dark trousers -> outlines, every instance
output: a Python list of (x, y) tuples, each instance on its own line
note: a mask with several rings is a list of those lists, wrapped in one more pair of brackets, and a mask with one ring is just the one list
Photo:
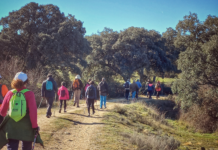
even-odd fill
[(66, 100), (60, 100), (60, 109), (62, 109), (62, 105), (64, 101), (64, 109), (66, 110), (67, 105), (66, 104)]
[(4, 119), (5, 118), (0, 115), (0, 125)]
[[(10, 140), (9, 141), (7, 145), (7, 150), (18, 150), (19, 144), (19, 140), (8, 139)], [(22, 141), (22, 150), (31, 150), (32, 148), (32, 142)]]
[(125, 95), (125, 97), (128, 101), (130, 90), (126, 90)]
[(139, 90), (136, 90), (136, 97), (138, 100), (138, 96)]
[(94, 99), (89, 99), (88, 97), (87, 102), (88, 112), (90, 115), (90, 107), (92, 107), (93, 113), (95, 112), (94, 103)]
[(150, 100), (152, 93), (152, 91), (150, 90), (148, 90), (149, 98)]
[(46, 99), (48, 104), (47, 111), (46, 115), (51, 115), (51, 109), (53, 104), (54, 98), (55, 97), (47, 97)]

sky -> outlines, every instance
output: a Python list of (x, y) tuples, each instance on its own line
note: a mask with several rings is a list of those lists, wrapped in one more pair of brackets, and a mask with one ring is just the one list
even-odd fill
[(86, 35), (96, 34), (94, 33), (100, 32), (106, 27), (110, 28), (116, 31), (124, 30), (131, 26), (138, 27), (143, 27), (149, 30), (155, 30), (161, 33), (165, 32), (167, 28), (171, 27), (175, 28), (180, 19), (182, 21), (184, 16), (189, 14), (189, 12), (193, 13), (197, 13), (200, 21), (204, 21), (208, 15), (214, 15), (218, 17), (218, 0), (31, 0), (0, 0), (0, 18), (8, 16), (10, 12), (14, 10), (18, 10), (22, 7), (30, 2), (35, 2), (43, 5), (48, 4), (52, 4), (58, 6), (62, 12), (66, 15), (70, 14), (75, 15), (76, 19), (80, 20), (85, 23), (83, 25), (86, 29)]

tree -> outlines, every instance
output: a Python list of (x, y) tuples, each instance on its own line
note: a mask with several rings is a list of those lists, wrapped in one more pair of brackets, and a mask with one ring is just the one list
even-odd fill
[(0, 35), (0, 50), (2, 55), (9, 57), (14, 56), (18, 57), (24, 61), (23, 70), (28, 70), (36, 67), (38, 63), (43, 67), (60, 69), (64, 67), (64, 69), (68, 68), (68, 70), (80, 72), (77, 64), (86, 63), (82, 60), (82, 56), (86, 55), (87, 51), (89, 50), (87, 41), (84, 37), (85, 32), (85, 28), (83, 28), (83, 23), (71, 15), (65, 16), (64, 13), (61, 13), (58, 7), (53, 5), (39, 5), (33, 2), (28, 4), (20, 9), (16, 11), (10, 12), (8, 16), (0, 20), (0, 24), (3, 28)]
[[(218, 71), (217, 73), (218, 67), (217, 63), (218, 61), (218, 17), (209, 15), (203, 23), (198, 20), (197, 14), (193, 13), (188, 14), (190, 15), (184, 17), (184, 19), (178, 23), (176, 28), (178, 33), (175, 43), (177, 47), (182, 46), (186, 48), (186, 50), (180, 53), (178, 61), (178, 68), (182, 70), (181, 76), (181, 80), (174, 84), (173, 93), (180, 93), (178, 99), (184, 106), (190, 106), (195, 103), (200, 105), (205, 101), (195, 94), (199, 88), (206, 85), (217, 91), (218, 85)], [(181, 92), (182, 86), (184, 87), (189, 84), (193, 84), (195, 88), (187, 88), (188, 92)], [(215, 96), (214, 94), (209, 96)]]
[(152, 69), (158, 71), (156, 72), (161, 72), (173, 69), (174, 68), (170, 61), (166, 56), (164, 50), (162, 49), (161, 35), (157, 32), (153, 30), (149, 31), (143, 28), (131, 27), (119, 33), (108, 28), (106, 28), (101, 32), (99, 34), (95, 34), (86, 38), (90, 43), (92, 48), (92, 52), (87, 58), (88, 64), (97, 65), (101, 65), (101, 66), (110, 68), (110, 70), (122, 76), (125, 81), (131, 76), (133, 72), (138, 70), (142, 68)]

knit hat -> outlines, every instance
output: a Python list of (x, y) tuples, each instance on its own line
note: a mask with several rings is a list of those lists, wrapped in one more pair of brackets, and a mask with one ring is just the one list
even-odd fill
[(14, 78), (15, 80), (18, 79), (23, 81), (24, 83), (27, 79), (27, 74), (26, 74), (22, 72), (18, 72), (15, 76)]
[(80, 75), (76, 75), (75, 79), (81, 79)]

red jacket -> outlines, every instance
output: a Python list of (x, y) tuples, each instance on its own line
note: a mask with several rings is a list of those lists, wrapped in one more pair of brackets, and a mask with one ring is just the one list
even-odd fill
[[(37, 107), (34, 94), (32, 91), (27, 91), (29, 92), (24, 93), (26, 99), (27, 107), (28, 111), (29, 109), (30, 121), (31, 119), (32, 128), (36, 128), (38, 127), (37, 122)], [(6, 116), (9, 108), (9, 103), (11, 98), (13, 94), (11, 91), (9, 91), (4, 98), (2, 105), (0, 109), (0, 115), (4, 117)], [(23, 88), (16, 90), (18, 91), (20, 91), (27, 88), (24, 87)]]
[[(63, 86), (61, 86), (58, 90), (59, 100), (69, 100), (69, 93), (67, 88)], [(61, 97), (61, 91), (64, 90), (65, 92), (65, 96)]]

